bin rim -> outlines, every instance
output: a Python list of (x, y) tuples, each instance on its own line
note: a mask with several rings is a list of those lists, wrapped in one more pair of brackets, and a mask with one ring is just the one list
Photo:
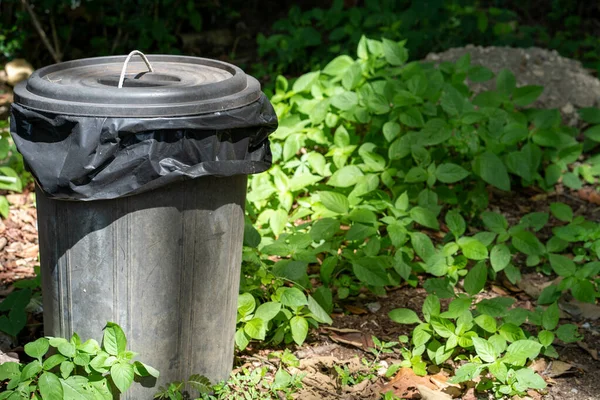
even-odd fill
[(87, 58), (50, 65), (35, 71), (28, 80), (17, 85), (14, 90), (15, 102), (29, 109), (56, 114), (97, 117), (172, 117), (208, 114), (242, 107), (257, 101), (261, 95), (260, 83), (237, 66), (221, 61), (197, 57), (174, 55), (147, 55), (154, 71), (149, 72), (143, 60), (130, 60), (128, 67), (124, 87), (118, 88), (118, 78), (127, 56), (114, 56)]

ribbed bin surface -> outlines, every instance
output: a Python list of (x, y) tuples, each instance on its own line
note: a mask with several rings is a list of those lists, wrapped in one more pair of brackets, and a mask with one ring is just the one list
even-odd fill
[(51, 200), (38, 188), (37, 196), (44, 306), (44, 335), (69, 337), (75, 331), (83, 338), (101, 338), (104, 324), (111, 320), (122, 326), (129, 340), (128, 348), (140, 353), (140, 360), (158, 369), (162, 375), (154, 388), (145, 388), (135, 383), (121, 399), (151, 399), (159, 386), (198, 373), (217, 381), (227, 378), (232, 368), (236, 313), (244, 223), (244, 207), (247, 176), (240, 175), (226, 178), (205, 177), (169, 185), (156, 190), (128, 197), (104, 201), (82, 202)]

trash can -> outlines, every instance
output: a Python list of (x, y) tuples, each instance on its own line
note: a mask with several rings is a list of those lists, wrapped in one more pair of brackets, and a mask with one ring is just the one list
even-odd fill
[(215, 381), (227, 379), (232, 367), (237, 300), (239, 284), (247, 175), (264, 171), (272, 164), (268, 135), (276, 129), (278, 119), (256, 80), (237, 67), (223, 62), (193, 57), (163, 55), (144, 56), (136, 51), (128, 56), (100, 57), (66, 62), (42, 68), (16, 88), (11, 118), (11, 134), (27, 165), (35, 177), (43, 293), (45, 335), (68, 337), (75, 331), (83, 338), (100, 338), (107, 320), (120, 324), (128, 337), (128, 347), (140, 354), (140, 359), (160, 370), (161, 376), (153, 389), (134, 384), (122, 399), (151, 399), (158, 386), (200, 373)]

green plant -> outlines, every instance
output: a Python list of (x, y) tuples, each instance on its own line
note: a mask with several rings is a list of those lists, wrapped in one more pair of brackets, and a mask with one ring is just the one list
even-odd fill
[[(392, 310), (389, 315), (392, 320), (404, 324), (419, 324), (413, 331), (411, 341), (412, 349), (403, 351), (404, 362), (398, 365), (412, 367), (417, 375), (426, 375), (423, 363), (413, 364), (414, 357), (426, 356), (427, 360), (437, 365), (444, 364), (448, 359), (469, 361), (458, 369), (452, 380), (455, 384), (471, 380), (488, 372), (493, 379), (484, 378), (478, 385), (479, 390), (492, 389), (501, 396), (523, 394), (529, 389), (542, 389), (546, 386), (543, 379), (525, 366), (528, 360), (534, 360), (540, 353), (550, 357), (558, 356), (552, 344), (555, 336), (566, 342), (573, 342), (581, 339), (574, 324), (559, 325), (559, 307), (555, 302), (545, 310), (539, 309), (533, 312), (518, 308), (509, 308), (515, 299), (502, 297), (480, 301), (473, 306), (473, 297), (459, 295), (450, 302), (447, 311), (441, 312), (440, 299), (431, 293), (425, 300), (422, 310), (424, 321), (412, 310), (404, 308)], [(535, 336), (520, 327), (527, 321), (530, 325), (540, 326), (540, 330)]]
[(265, 340), (268, 330), (274, 330), (271, 340), (276, 344), (283, 342), (302, 344), (306, 338), (310, 324), (315, 327), (320, 323), (333, 323), (328, 314), (311, 295), (306, 296), (301, 290), (295, 287), (280, 287), (271, 295), (271, 300), (256, 306), (256, 299), (249, 293), (242, 293), (238, 298), (238, 329), (235, 336), (236, 345), (243, 350), (251, 339)]
[(28, 288), (20, 290), (15, 290), (4, 299), (0, 304), (0, 330), (12, 336), (16, 337), (21, 330), (25, 327), (27, 320), (27, 316), (26, 309), (32, 297), (32, 291)]
[(184, 382), (173, 382), (166, 387), (161, 387), (159, 392), (153, 398), (160, 399), (178, 400), (191, 398), (184, 388), (189, 387), (201, 394), (196, 400), (222, 400), (236, 398), (251, 400), (269, 400), (273, 398), (280, 398), (291, 399), (294, 392), (301, 387), (304, 374), (290, 374), (283, 368), (279, 368), (271, 380), (267, 377), (268, 367), (263, 367), (250, 370), (244, 368), (239, 372), (231, 375), (229, 380), (212, 386), (205, 376), (194, 375)]
[(186, 381), (169, 383), (168, 387), (160, 387), (158, 393), (153, 397), (156, 399), (183, 400), (190, 397), (185, 390), (188, 387), (196, 391), (201, 395), (206, 395), (212, 392), (212, 386), (208, 378), (196, 374), (189, 377)]
[(155, 369), (139, 361), (131, 361), (137, 354), (126, 349), (127, 341), (124, 332), (117, 324), (109, 322), (104, 329), (102, 347), (92, 338), (83, 343), (77, 334), (73, 334), (70, 340), (55, 337), (41, 338), (25, 345), (25, 353), (34, 360), (27, 364), (8, 362), (0, 365), (0, 381), (5, 390), (0, 393), (0, 399), (93, 399), (97, 398), (110, 399), (127, 390), (133, 382), (135, 376), (156, 378), (160, 375)]
[(21, 280), (14, 283), (15, 290), (8, 295), (0, 304), (0, 331), (4, 332), (15, 337), (25, 328), (27, 321), (27, 313), (34, 309), (36, 305), (41, 303), (41, 279), (39, 267), (35, 267), (36, 277), (32, 279)]
[[(4, 190), (16, 192), (21, 192), (23, 188), (31, 179), (31, 175), (24, 168), (22, 157), (17, 151), (11, 139), (7, 129), (8, 125), (7, 121), (0, 120), (0, 190)], [(5, 196), (0, 195), (0, 217), (7, 218), (9, 214), (9, 203)]]
[(593, 5), (577, 6), (560, 1), (549, 2), (542, 4), (507, 4), (501, 7), (486, 1), (431, 1), (425, 6), (419, 0), (383, 0), (371, 1), (351, 7), (344, 7), (343, 1), (334, 1), (330, 9), (316, 8), (304, 10), (297, 6), (292, 7), (285, 18), (280, 19), (272, 25), (270, 34), (257, 36), (258, 54), (268, 61), (255, 65), (256, 74), (273, 76), (277, 73), (293, 74), (324, 67), (323, 62), (336, 55), (343, 54), (357, 45), (362, 35), (388, 38), (392, 40), (407, 39), (409, 49), (416, 59), (423, 59), (428, 53), (471, 44), (522, 47), (538, 46), (558, 50), (562, 56), (581, 60), (588, 68), (600, 69), (598, 53), (600, 45), (596, 39), (598, 28), (591, 16), (595, 10)]
[[(488, 211), (488, 185), (506, 191), (522, 186), (536, 186), (551, 190), (558, 181), (575, 189), (583, 183), (575, 171), (583, 166), (593, 171), (593, 157), (573, 166), (586, 149), (596, 149), (596, 143), (580, 142), (577, 130), (562, 125), (558, 111), (526, 108), (544, 89), (536, 86), (516, 87), (514, 75), (503, 69), (495, 79), (496, 89), (473, 96), (463, 80), (487, 81), (495, 76), (487, 69), (471, 65), (467, 55), (454, 64), (444, 63), (438, 68), (423, 63), (407, 63), (408, 53), (403, 42), (362, 38), (357, 49), (358, 59), (339, 55), (321, 70), (305, 74), (292, 83), (279, 76), (272, 101), (280, 119), (279, 129), (271, 135), (274, 165), (270, 171), (250, 178), (247, 211), (254, 228), (246, 225), (242, 292), (251, 292), (253, 300), (239, 318), (246, 338), (237, 344), (243, 348), (249, 338), (274, 337), (271, 326), (284, 326), (295, 314), (282, 314), (276, 324), (258, 324), (247, 331), (245, 323), (253, 319), (256, 303), (280, 301), (272, 296), (287, 282), (294, 282), (312, 295), (321, 308), (330, 313), (335, 302), (358, 294), (364, 287), (379, 295), (402, 281), (417, 285), (417, 275), (432, 275), (423, 286), (439, 296), (454, 297), (454, 286), (464, 279), (464, 287), (469, 294), (478, 293), (490, 279), (504, 273), (513, 284), (519, 280), (521, 267), (535, 267), (543, 272), (567, 277), (550, 297), (545, 293), (540, 303), (553, 303), (562, 290), (570, 289), (579, 300), (595, 301), (597, 266), (599, 224), (574, 216), (567, 204), (552, 204), (553, 235), (543, 244), (537, 236), (550, 220), (550, 213), (538, 212), (525, 215), (520, 222), (511, 228), (503, 215)], [(596, 110), (582, 111), (589, 121), (595, 121)], [(415, 365), (421, 365), (418, 354), (410, 355)], [(597, 179), (597, 171), (587, 177)], [(305, 334), (295, 336), (300, 343)]]

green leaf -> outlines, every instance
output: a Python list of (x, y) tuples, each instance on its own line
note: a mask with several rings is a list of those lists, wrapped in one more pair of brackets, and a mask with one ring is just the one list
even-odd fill
[(596, 142), (600, 142), (600, 125), (595, 125), (585, 131), (584, 134), (587, 138)]
[(341, 110), (346, 111), (351, 109), (355, 107), (358, 103), (358, 97), (356, 93), (348, 91), (339, 94), (331, 98), (331, 104)]
[(436, 177), (440, 182), (451, 184), (462, 180), (468, 176), (469, 172), (460, 166), (456, 164), (450, 163), (445, 163), (439, 165), (436, 170)]
[(244, 350), (248, 345), (250, 341), (250, 339), (246, 334), (243, 328), (241, 328), (236, 331), (235, 336), (235, 343), (238, 348), (242, 350)]
[(400, 114), (399, 118), (402, 123), (407, 126), (412, 127), (419, 128), (424, 126), (424, 122), (423, 117), (421, 113), (418, 109), (414, 107), (410, 107)]
[(34, 360), (23, 367), (20, 378), (22, 382), (23, 381), (29, 380), (42, 371), (42, 363), (38, 360)]
[(557, 275), (564, 277), (569, 277), (574, 275), (577, 269), (574, 262), (570, 259), (564, 256), (555, 254), (549, 254), (549, 260), (552, 268)]
[(431, 317), (439, 316), (441, 307), (440, 302), (438, 297), (434, 295), (428, 295), (424, 301), (422, 309), (425, 320), (429, 322)]
[(366, 258), (363, 258), (356, 261), (352, 262), (353, 271), (356, 277), (361, 281), (369, 285), (376, 286), (384, 286), (389, 285), (390, 282), (386, 271), (379, 263), (374, 260)]
[(243, 242), (244, 246), (248, 246), (254, 248), (258, 247), (261, 241), (261, 237), (257, 230), (253, 227), (251, 223), (245, 221)]
[[(75, 356), (76, 352), (76, 347), (71, 343), (64, 340), (59, 343), (57, 347), (58, 351), (63, 355), (69, 358), (71, 358)], [(52, 340), (50, 340), (51, 345), (52, 344)]]
[(484, 314), (482, 314), (475, 318), (474, 322), (484, 330), (490, 333), (495, 333), (497, 329), (497, 324), (496, 319), (488, 315)]
[(4, 176), (8, 178), (13, 178), (14, 182), (0, 182), (0, 190), (4, 190), (16, 192), (22, 192), (22, 182), (19, 176), (16, 171), (11, 168), (3, 165), (0, 169), (0, 176)]
[(555, 336), (553, 332), (546, 330), (544, 330), (540, 332), (539, 331), (538, 338), (540, 342), (544, 347), (548, 347), (549, 346), (553, 343), (554, 339)]
[(3, 218), (8, 218), (10, 209), (10, 206), (8, 201), (5, 196), (1, 195), (0, 196), (0, 216)]
[(529, 85), (513, 89), (513, 100), (514, 104), (521, 107), (526, 106), (532, 103), (542, 94), (543, 90), (543, 86)]
[(133, 365), (126, 362), (117, 362), (111, 367), (110, 371), (110, 375), (113, 382), (119, 391), (120, 393), (124, 393), (130, 387), (133, 382), (134, 376), (134, 370)]
[(260, 340), (264, 340), (266, 335), (266, 331), (265, 322), (261, 319), (255, 317), (248, 321), (244, 325), (244, 332), (251, 338)]
[(328, 185), (336, 187), (349, 187), (357, 184), (360, 177), (364, 175), (358, 166), (350, 165), (343, 167), (332, 174), (327, 183)]
[(493, 90), (491, 91), (484, 91), (476, 95), (472, 102), (475, 105), (482, 108), (488, 107), (491, 108), (497, 108), (501, 105), (503, 100), (503, 96), (499, 93)]
[(292, 89), (295, 93), (310, 92), (312, 87), (318, 80), (320, 74), (319, 70), (315, 72), (311, 72), (303, 75), (298, 78), (294, 83)]
[(296, 344), (301, 345), (307, 337), (308, 331), (308, 323), (304, 317), (299, 316), (295, 316), (290, 319), (290, 325), (292, 337)]
[(593, 283), (588, 280), (579, 280), (575, 282), (571, 288), (571, 292), (573, 296), (576, 299), (582, 302), (589, 303), (595, 303), (596, 297), (596, 291)]
[(401, 129), (400, 125), (397, 122), (389, 121), (383, 125), (383, 129), (382, 129), (384, 136), (388, 142), (390, 142), (394, 140), (400, 133)]
[(573, 218), (573, 212), (570, 206), (566, 204), (559, 202), (554, 202), (556, 203), (551, 203), (550, 208), (551, 212), (553, 216), (561, 221), (567, 222), (571, 222)]
[(342, 194), (337, 192), (327, 191), (318, 192), (321, 203), (328, 209), (339, 214), (347, 214), (349, 207), (349, 202), (347, 197)]
[(161, 377), (159, 371), (149, 365), (143, 363), (139, 361), (136, 361), (133, 363), (135, 375), (136, 374), (143, 377), (146, 376), (151, 376), (157, 378)]
[(503, 233), (507, 230), (508, 226), (508, 222), (504, 216), (498, 213), (494, 212), (484, 211), (482, 214), (482, 220), (485, 226), (491, 231), (497, 233)]
[(506, 366), (503, 362), (499, 361), (497, 361), (488, 366), (489, 371), (492, 376), (496, 378), (499, 382), (505, 383), (507, 379), (508, 371), (507, 367)]
[(62, 355), (58, 354), (54, 354), (46, 359), (43, 363), (43, 369), (47, 371), (50, 370), (59, 365), (66, 360), (68, 359)]
[(342, 80), (342, 84), (345, 89), (349, 91), (357, 87), (357, 85), (361, 82), (362, 78), (362, 70), (361, 66), (357, 61), (351, 65), (343, 76)]
[(505, 268), (509, 265), (512, 258), (511, 252), (507, 246), (503, 244), (496, 244), (492, 249), (490, 257), (491, 264), (494, 271), (499, 272)]
[(453, 336), (456, 329), (454, 325), (450, 320), (443, 318), (436, 317), (432, 317), (430, 323), (433, 328), (438, 335), (444, 338), (449, 338)]
[(410, 209), (410, 217), (416, 222), (421, 225), (435, 230), (439, 230), (439, 224), (437, 218), (433, 212), (429, 209), (417, 206)]
[(64, 400), (63, 394), (64, 394), (62, 386), (58, 377), (50, 372), (44, 372), (38, 380), (38, 386), (41, 396), (42, 400)]
[(447, 113), (452, 116), (457, 116), (462, 114), (464, 107), (465, 103), (465, 99), (463, 95), (457, 90), (453, 87), (447, 84), (441, 97), (440, 104), (443, 110)]
[(531, 340), (517, 340), (508, 346), (506, 353), (503, 359), (505, 363), (512, 364), (520, 366), (524, 365), (527, 359), (535, 359), (538, 355), (542, 347), (541, 343)]
[(260, 318), (262, 321), (267, 322), (271, 320), (278, 314), (281, 309), (281, 303), (275, 302), (265, 302), (257, 308), (255, 313), (255, 317)]
[(475, 363), (468, 363), (463, 365), (455, 372), (455, 376), (449, 379), (448, 382), (455, 383), (459, 383), (473, 380), (480, 374), (484, 367), (483, 365)]
[(561, 340), (566, 343), (570, 343), (580, 341), (582, 338), (578, 331), (578, 326), (571, 324), (564, 324), (559, 327), (555, 332), (556, 336)]
[(474, 66), (470, 68), (467, 76), (472, 82), (477, 83), (487, 81), (494, 77), (494, 73), (489, 69), (483, 66)]
[(398, 43), (385, 38), (384, 37), (382, 41), (383, 47), (384, 57), (388, 63), (394, 66), (400, 66), (406, 63), (408, 59), (408, 52), (405, 48), (403, 42)]
[(323, 218), (316, 221), (312, 226), (309, 232), (310, 236), (314, 241), (318, 242), (322, 240), (327, 240), (331, 238), (339, 231), (340, 227), (340, 223), (338, 220), (331, 218)]
[(538, 304), (549, 304), (554, 302), (558, 300), (562, 293), (562, 292), (556, 285), (552, 284), (544, 288), (540, 294), (538, 300)]
[[(103, 344), (104, 349), (111, 355), (118, 355), (126, 350), (127, 341), (124, 333), (121, 327), (115, 323), (109, 321), (104, 329)], [(67, 354), (60, 352), (67, 356)]]
[(420, 232), (411, 232), (410, 234), (411, 242), (412, 246), (419, 257), (425, 261), (435, 254), (435, 249), (431, 240), (428, 236)]
[(254, 297), (249, 293), (243, 293), (238, 296), (237, 304), (237, 312), (243, 317), (249, 315), (255, 310), (256, 304)]
[(473, 260), (483, 260), (488, 258), (488, 251), (485, 245), (476, 239), (469, 237), (461, 237), (457, 242), (463, 253), (466, 258)]
[(516, 371), (515, 376), (519, 384), (514, 386), (518, 388), (523, 391), (531, 389), (543, 389), (546, 387), (546, 383), (542, 377), (529, 368), (523, 368)]
[(281, 304), (288, 307), (295, 308), (306, 305), (308, 305), (308, 301), (306, 297), (303, 292), (296, 288), (295, 287), (291, 288), (285, 288), (285, 287), (277, 290), (280, 294), (280, 300)]
[(20, 368), (21, 364), (14, 362), (5, 362), (0, 365), (0, 382), (13, 379), (19, 377), (21, 373)]
[(367, 42), (367, 38), (363, 35), (362, 35), (359, 41), (357, 48), (357, 55), (360, 59), (365, 60), (369, 58)]
[(516, 79), (513, 73), (506, 69), (502, 69), (498, 74), (496, 80), (496, 90), (499, 92), (508, 96), (512, 94), (516, 86)]
[(521, 231), (513, 234), (511, 244), (518, 250), (530, 256), (541, 256), (545, 254), (546, 250), (542, 243), (540, 242), (534, 234), (528, 231)]
[(475, 350), (477, 354), (483, 361), (488, 362), (492, 362), (496, 361), (497, 355), (494, 346), (484, 339), (477, 337), (473, 337), (472, 339)]
[(63, 379), (65, 379), (71, 374), (75, 367), (74, 363), (69, 361), (63, 361), (60, 366), (61, 377), (62, 375)]
[(35, 341), (28, 343), (24, 346), (24, 350), (26, 354), (33, 358), (41, 359), (47, 352), (49, 348), (49, 343), (48, 339), (44, 338), (40, 338)]
[(408, 183), (418, 183), (427, 181), (428, 175), (427, 171), (424, 168), (420, 167), (412, 167), (408, 172), (405, 177), (405, 182)]
[(75, 400), (84, 399), (91, 400), (95, 399), (95, 397), (91, 390), (91, 386), (89, 384), (88, 378), (83, 376), (72, 376), (65, 380), (60, 380), (63, 390), (65, 400)]
[[(455, 319), (465, 315), (465, 312), (469, 310), (472, 304), (472, 300), (467, 297), (462, 297), (454, 299), (450, 302), (448, 307), (448, 311), (444, 312), (440, 315), (442, 318), (446, 318)], [(470, 316), (470, 312), (468, 315)]]
[(308, 298), (308, 307), (313, 317), (317, 322), (327, 324), (332, 324), (333, 321), (329, 315), (313, 297), (309, 295)]
[(486, 182), (498, 188), (506, 191), (510, 191), (510, 179), (506, 167), (500, 158), (493, 153), (486, 151), (475, 159), (473, 163), (473, 170), (478, 175)]
[(398, 308), (389, 312), (389, 317), (395, 322), (402, 324), (416, 324), (422, 322), (414, 311), (406, 308)]
[(459, 238), (465, 233), (466, 227), (466, 223), (464, 219), (459, 212), (455, 210), (451, 210), (446, 214), (445, 219), (446, 224), (455, 237), (455, 238)]
[(484, 262), (480, 262), (471, 269), (465, 278), (464, 283), (464, 287), (465, 291), (471, 295), (474, 295), (480, 292), (484, 287), (487, 280), (487, 267)]
[(354, 62), (352, 58), (347, 55), (342, 55), (335, 58), (325, 66), (322, 73), (332, 76), (342, 76)]

